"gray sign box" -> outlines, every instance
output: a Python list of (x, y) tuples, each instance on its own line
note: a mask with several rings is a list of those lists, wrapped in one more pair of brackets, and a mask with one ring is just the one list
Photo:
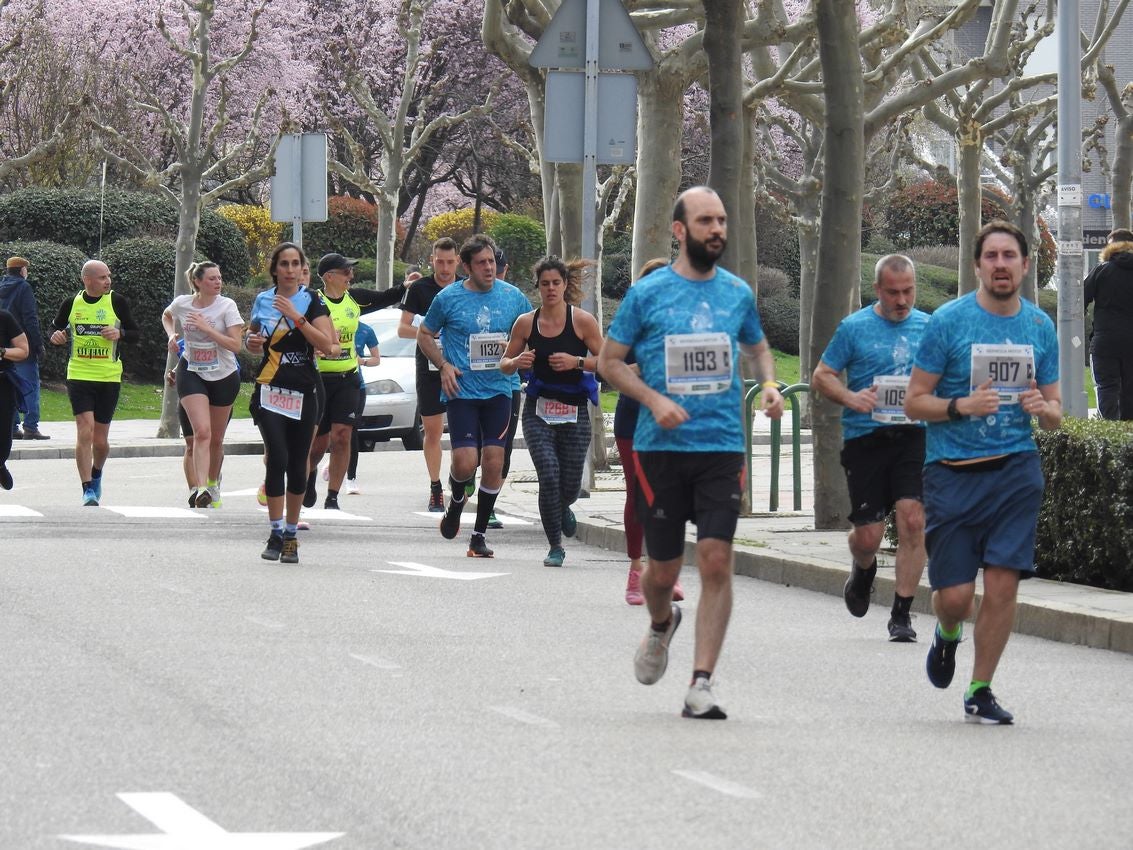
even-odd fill
[[(571, 71), (552, 71), (547, 74), (544, 138), (544, 158), (551, 162), (582, 163), (584, 151), (584, 126), (585, 74)], [(636, 77), (626, 74), (598, 74), (598, 120), (596, 162), (603, 165), (634, 164), (636, 157), (636, 130), (637, 90)]]
[(327, 196), (327, 138), (325, 133), (283, 134), (277, 148), (275, 159), (275, 173), (271, 179), (271, 215), (274, 222), (292, 222), (296, 219), (307, 222), (324, 222), (328, 219)]
[[(563, 0), (529, 58), (529, 65), (538, 68), (581, 69), (585, 67), (587, 0)], [(598, 67), (604, 70), (649, 70), (653, 64), (652, 58), (625, 8), (620, 0), (599, 0), (599, 44)]]

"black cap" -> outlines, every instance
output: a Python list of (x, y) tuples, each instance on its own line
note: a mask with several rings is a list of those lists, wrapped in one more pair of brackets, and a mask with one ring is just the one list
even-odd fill
[(317, 272), (321, 277), (329, 271), (343, 270), (354, 267), (359, 261), (356, 259), (349, 258), (337, 253), (328, 253), (319, 260)]
[(508, 265), (508, 262), (506, 254), (501, 248), (497, 248), (495, 252), (495, 261), (497, 270), (499, 270)]

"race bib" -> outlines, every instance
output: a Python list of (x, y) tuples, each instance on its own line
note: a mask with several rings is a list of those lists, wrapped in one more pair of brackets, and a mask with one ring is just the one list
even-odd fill
[(265, 385), (260, 385), (260, 397), (261, 407), (268, 410), (294, 420), (301, 420), (304, 396), (301, 391)]
[(536, 401), (536, 415), (549, 425), (556, 425), (577, 422), (578, 414), (578, 406), (540, 396)]
[(469, 335), (468, 349), (470, 368), (474, 371), (490, 370), (499, 368), (499, 362), (505, 352), (507, 343), (507, 334), (500, 332), (495, 333), (478, 333)]
[(665, 335), (666, 391), (674, 395), (704, 395), (724, 392), (730, 388), (733, 374), (731, 341), (726, 333)]
[(911, 376), (895, 375), (876, 375), (873, 382), (877, 387), (877, 399), (871, 417), (873, 421), (888, 425), (908, 424), (910, 421), (903, 411), (903, 405)]
[(1033, 345), (999, 344), (973, 344), (971, 348), (971, 389), (974, 390), (987, 381), (991, 380), (991, 388), (997, 392), (1001, 403), (1013, 404), (1018, 402), (1020, 394), (1030, 388), (1030, 382), (1035, 376)]
[(218, 356), (218, 345), (214, 342), (193, 342), (187, 340), (184, 353), (189, 371), (205, 373), (217, 371), (220, 367)]

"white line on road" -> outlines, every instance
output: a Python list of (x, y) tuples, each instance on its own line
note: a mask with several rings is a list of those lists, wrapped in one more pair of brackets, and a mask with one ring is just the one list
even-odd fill
[(490, 706), (489, 710), (496, 712), (502, 715), (526, 724), (548, 728), (558, 728), (558, 724), (551, 720), (527, 712), (521, 709), (510, 706)]
[[(506, 515), (501, 513), (496, 515), (498, 520), (506, 527), (510, 525), (517, 526), (527, 526), (533, 524), (530, 522), (511, 515)], [(436, 520), (442, 514), (425, 511), (415, 511), (414, 514), (420, 516)]]
[(751, 788), (714, 775), (706, 771), (673, 770), (673, 774), (705, 786), (726, 795), (743, 799), (761, 799), (760, 793)]
[(363, 663), (383, 670), (397, 670), (402, 669), (400, 665), (377, 656), (349, 653), (350, 657)]
[(256, 617), (258, 616), (246, 616), (245, 619), (257, 625), (273, 630), (281, 630), (285, 628), (284, 624), (264, 618)]
[(186, 518), (203, 519), (205, 514), (188, 508), (143, 506), (102, 506), (107, 510), (117, 513), (128, 518), (171, 518), (182, 519)]
[(42, 517), (42, 514), (32, 509), (19, 505), (0, 505), (0, 517)]
[(399, 570), (393, 570), (375, 569), (370, 571), (400, 575), (410, 575), (424, 577), (469, 581), (507, 575), (507, 573), (483, 572), (461, 572), (449, 570), (413, 562), (387, 562), (394, 566), (403, 567)]

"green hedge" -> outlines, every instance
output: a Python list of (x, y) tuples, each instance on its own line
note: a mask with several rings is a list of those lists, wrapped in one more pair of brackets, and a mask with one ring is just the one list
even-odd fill
[(546, 254), (546, 234), (543, 226), (539, 221), (527, 216), (511, 213), (504, 213), (497, 217), (488, 230), (488, 234), (505, 253), (509, 266), (509, 280), (527, 291), (528, 284), (535, 290), (532, 272), (535, 263)]
[[(97, 256), (99, 244), (100, 192), (90, 190), (53, 189), (30, 188), (0, 196), (0, 240), (42, 240), (73, 246), (89, 257)], [(166, 197), (148, 193), (107, 191), (102, 212), (102, 245), (104, 253), (115, 241), (143, 237), (176, 239), (178, 224), (178, 206)], [(248, 252), (242, 233), (234, 223), (210, 210), (202, 212), (196, 251), (220, 265), (226, 281), (241, 286), (248, 279)]]
[(757, 304), (761, 323), (766, 337), (771, 347), (788, 354), (799, 355), (800, 304), (797, 299), (787, 294), (780, 294), (771, 297), (758, 299)]
[(46, 342), (51, 332), (51, 324), (64, 299), (71, 299), (82, 288), (81, 269), (87, 258), (82, 251), (68, 246), (42, 241), (0, 242), (0, 256), (4, 259), (17, 254), (29, 260), (29, 281), (35, 294), (42, 332), (47, 350), (45, 359), (40, 364), (42, 380), (64, 380), (66, 372), (67, 348)]
[(1098, 420), (1065, 419), (1061, 430), (1036, 434), (1047, 485), (1039, 519), (1036, 547), (1039, 576), (1123, 591), (1133, 591), (1133, 512), (1133, 424)]

